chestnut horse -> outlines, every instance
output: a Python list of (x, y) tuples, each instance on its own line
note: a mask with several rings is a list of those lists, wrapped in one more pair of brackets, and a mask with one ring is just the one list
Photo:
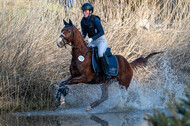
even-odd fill
[[(68, 23), (64, 20), (65, 27), (62, 29), (61, 34), (57, 42), (58, 47), (62, 48), (63, 47), (69, 44), (72, 48), (72, 59), (70, 67), (70, 74), (71, 74), (70, 78), (65, 81), (66, 83), (64, 84), (69, 85), (81, 83), (90, 83), (93, 79), (95, 75), (95, 72), (93, 71), (92, 64), (92, 51), (90, 47), (87, 47), (86, 43), (82, 37), (82, 36), (79, 30), (75, 27), (70, 19), (69, 18), (69, 23)], [(116, 55), (116, 57), (118, 61), (119, 68), (118, 75), (116, 76), (112, 76), (111, 79), (113, 79), (117, 78), (119, 82), (119, 84), (124, 86), (127, 90), (131, 81), (133, 74), (133, 69), (137, 66), (145, 65), (148, 59), (159, 52), (155, 52), (157, 53), (152, 53), (145, 58), (141, 57), (137, 59), (130, 63), (122, 56), (120, 55)], [(86, 110), (88, 111), (97, 106), (104, 101), (108, 99), (108, 87), (109, 85), (107, 80), (106, 82), (100, 74), (97, 78), (96, 82), (97, 84), (104, 83), (101, 87), (102, 93), (101, 98), (88, 106)], [(84, 58), (82, 61), (79, 59), (79, 56), (83, 56)]]

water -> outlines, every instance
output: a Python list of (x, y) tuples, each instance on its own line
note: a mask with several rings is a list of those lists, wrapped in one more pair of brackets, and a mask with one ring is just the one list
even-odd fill
[[(10, 115), (0, 116), (0, 125), (5, 126), (3, 125), (10, 126), (148, 126), (148, 122), (143, 118), (145, 117), (144, 113), (147, 113), (151, 114), (153, 110), (132, 110), (120, 111), (110, 110), (106, 112), (103, 110), (99, 109), (88, 112), (85, 111), (85, 108), (81, 108), (79, 109), (71, 109), (55, 111), (48, 111), (32, 112), (18, 113), (14, 113)], [(162, 109), (164, 110), (159, 110), (168, 113), (167, 109)]]

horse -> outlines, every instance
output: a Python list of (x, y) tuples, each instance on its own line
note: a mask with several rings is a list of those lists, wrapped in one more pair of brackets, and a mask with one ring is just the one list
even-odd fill
[[(65, 27), (61, 30), (61, 34), (58, 40), (57, 41), (57, 46), (61, 48), (65, 46), (70, 45), (72, 48), (71, 55), (72, 53), (72, 58), (70, 68), (70, 72), (71, 76), (65, 81), (65, 85), (69, 85), (83, 83), (90, 84), (93, 79), (95, 75), (95, 72), (93, 71), (92, 64), (92, 48), (88, 47), (85, 41), (82, 37), (82, 35), (80, 31), (75, 27), (70, 19), (69, 18), (69, 23), (64, 20), (63, 20)], [(109, 80), (114, 79), (117, 79), (120, 85), (124, 86), (126, 90), (127, 90), (130, 84), (131, 80), (133, 76), (133, 69), (134, 69), (139, 66), (145, 66), (149, 58), (156, 54), (161, 53), (159, 52), (155, 52), (150, 54), (145, 58), (141, 56), (141, 57), (135, 60), (130, 63), (124, 57), (120, 55), (115, 55), (118, 61), (118, 64), (119, 68), (117, 76), (113, 76), (108, 80), (105, 80), (102, 75), (99, 75), (96, 80), (96, 84), (102, 84), (101, 89), (102, 91), (101, 98), (94, 102), (90, 104), (91, 105), (86, 108), (86, 111), (88, 111), (99, 105), (99, 104), (108, 99), (108, 89), (109, 83), (108, 85)], [(84, 57), (81, 61), (80, 56)], [(65, 103), (62, 101), (60, 101), (60, 103)]]

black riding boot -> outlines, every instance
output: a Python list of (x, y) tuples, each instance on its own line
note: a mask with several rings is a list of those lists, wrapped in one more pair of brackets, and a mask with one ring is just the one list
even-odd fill
[(101, 63), (101, 67), (104, 73), (104, 80), (106, 80), (112, 77), (107, 73), (107, 69), (108, 65), (106, 61), (105, 57), (101, 57), (99, 58)]

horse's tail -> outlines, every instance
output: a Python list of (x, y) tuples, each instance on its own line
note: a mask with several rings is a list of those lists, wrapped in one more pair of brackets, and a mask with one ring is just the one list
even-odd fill
[(164, 52), (154, 52), (152, 53), (151, 53), (146, 57), (145, 58), (141, 56), (141, 57), (136, 59), (129, 64), (131, 65), (133, 69), (138, 68), (136, 67), (146, 66), (146, 65), (148, 61), (148, 59), (157, 54), (162, 53)]

